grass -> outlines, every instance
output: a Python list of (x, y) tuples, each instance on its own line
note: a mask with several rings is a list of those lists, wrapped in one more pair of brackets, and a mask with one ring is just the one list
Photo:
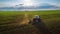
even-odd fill
[[(30, 12), (29, 10), (28, 12), (26, 11), (27, 12), (21, 11), (0, 11), (0, 26), (1, 30), (0, 28), (0, 33), (4, 32), (4, 29), (6, 33), (7, 32), (7, 28), (10, 33), (11, 31), (10, 32), (9, 28), (15, 27), (13, 28), (17, 27), (19, 27), (15, 25), (20, 22), (20, 24), (23, 18), (25, 13), (29, 14), (28, 15), (28, 18), (31, 19), (35, 16), (33, 15), (39, 15), (42, 20), (42, 22), (44, 22), (47, 26), (49, 30), (55, 34), (55, 33), (59, 33), (60, 27), (60, 10), (48, 10), (46, 11), (34, 11), (36, 12), (32, 11)], [(25, 29), (30, 29), (31, 27), (33, 30), (34, 26), (33, 29), (32, 26), (33, 25), (31, 25), (22, 27), (23, 28), (22, 31)], [(16, 31), (21, 30), (20, 28)], [(30, 28), (28, 27), (31, 26)], [(13, 31), (15, 31), (14, 29)], [(12, 25), (11, 26), (11, 24), (12, 24)], [(27, 28), (25, 28), (25, 27), (26, 27)], [(26, 31), (27, 30), (25, 30), (25, 31)], [(34, 31), (34, 33), (35, 33), (35, 32)]]

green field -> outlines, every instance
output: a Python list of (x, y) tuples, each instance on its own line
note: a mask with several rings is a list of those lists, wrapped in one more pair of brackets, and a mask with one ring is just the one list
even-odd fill
[[(21, 23), (21, 22), (24, 17), (25, 12), (27, 15), (28, 13), (28, 19), (32, 20), (31, 19), (35, 16), (33, 15), (39, 15), (42, 20), (42, 22), (44, 22), (47, 26), (50, 32), (52, 32), (54, 34), (56, 33), (59, 34), (60, 28), (60, 10), (49, 10), (45, 11), (25, 11), (27, 12), (23, 11), (0, 11), (0, 32), (1, 34), (4, 33), (2, 34), (7, 33), (9, 34), (11, 32), (16, 32), (20, 33), (18, 32), (22, 33), (19, 31), (25, 32), (23, 33), (27, 33), (24, 31), (28, 31), (30, 29), (35, 32), (32, 33), (36, 34), (36, 32), (37, 30), (33, 25), (29, 24), (24, 26), (24, 25), (20, 28), (21, 27), (17, 24)], [(36, 31), (34, 31), (35, 29)], [(32, 34), (31, 32), (30, 34)]]

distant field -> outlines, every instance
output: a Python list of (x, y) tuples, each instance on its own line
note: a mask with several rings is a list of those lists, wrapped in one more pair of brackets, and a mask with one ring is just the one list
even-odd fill
[(39, 15), (42, 20), (42, 22), (44, 22), (50, 30), (50, 31), (55, 32), (59, 32), (60, 28), (60, 10), (52, 10), (48, 11), (49, 10), (45, 11), (25, 11), (27, 12), (23, 11), (0, 11), (0, 29), (1, 27), (0, 31), (1, 29), (0, 33), (3, 29), (3, 28), (9, 24), (10, 24), (9, 27), (12, 23), (13, 26), (11, 27), (13, 27), (17, 24), (15, 23), (19, 24), (19, 21), (21, 24), (20, 20), (21, 22), (23, 18), (25, 13), (29, 14), (28, 15), (28, 18), (31, 19), (35, 16), (33, 15)]

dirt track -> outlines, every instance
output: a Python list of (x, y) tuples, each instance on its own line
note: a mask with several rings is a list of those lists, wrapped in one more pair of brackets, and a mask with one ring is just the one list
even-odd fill
[(28, 18), (28, 14), (25, 13), (23, 18), (20, 24), (28, 24), (29, 20)]

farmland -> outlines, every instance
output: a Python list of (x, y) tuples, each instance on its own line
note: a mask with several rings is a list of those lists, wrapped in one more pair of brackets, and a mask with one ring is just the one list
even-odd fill
[[(34, 26), (30, 24), (20, 26), (22, 25), (19, 23), (23, 23), (21, 22), (23, 18), (24, 19), (25, 16), (23, 15), (27, 14), (28, 15), (28, 19), (31, 20), (34, 16), (35, 15), (39, 15), (42, 20), (43, 24), (44, 22), (47, 27), (48, 27), (49, 31), (53, 33), (53, 34), (57, 33), (55, 34), (59, 34), (60, 28), (60, 10), (49, 10), (45, 11), (0, 11), (0, 32), (1, 34), (4, 33), (2, 34), (6, 33), (9, 34), (11, 32), (16, 32), (20, 33), (18, 32), (22, 33), (20, 31), (24, 32), (25, 34), (28, 30), (30, 31), (28, 32), (31, 34), (35, 33), (33, 34), (36, 34), (37, 30)], [(32, 33), (30, 33), (31, 32), (33, 31), (34, 32)], [(29, 30), (30, 28), (32, 31)], [(15, 33), (15, 34), (16, 34), (17, 33)], [(25, 31), (26, 31), (26, 32), (25, 32)]]

